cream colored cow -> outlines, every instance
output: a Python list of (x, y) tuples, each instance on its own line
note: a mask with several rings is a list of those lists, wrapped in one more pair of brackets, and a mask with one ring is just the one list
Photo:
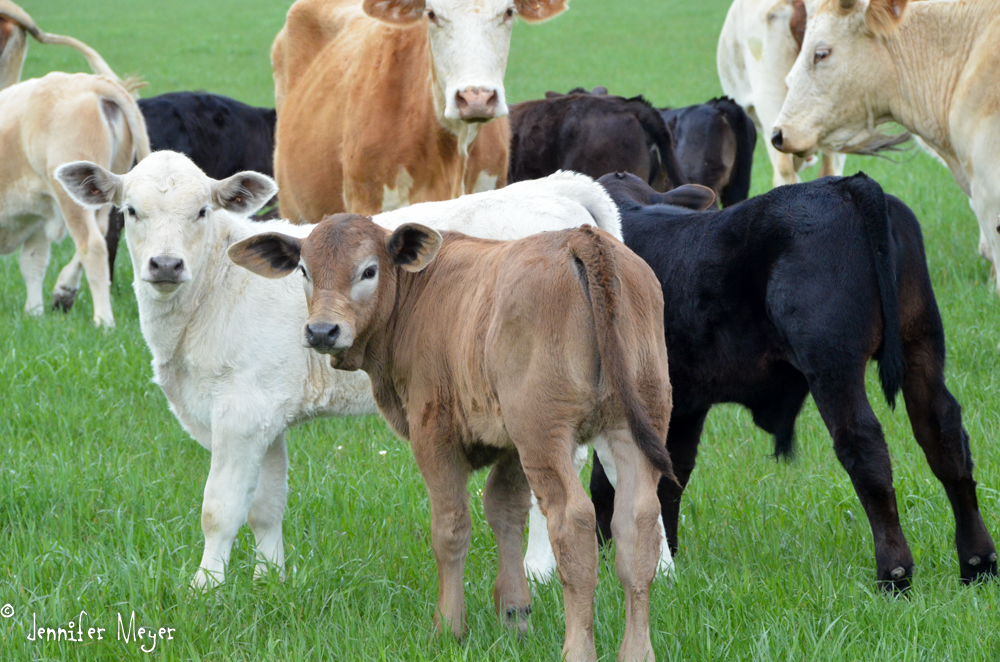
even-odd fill
[[(720, 35), (717, 53), (717, 68), (724, 93), (745, 109), (756, 125), (758, 133), (766, 138), (765, 142), (773, 170), (773, 187), (799, 182), (798, 173), (812, 160), (783, 153), (773, 147), (768, 140), (775, 120), (787, 93), (785, 79), (796, 59), (806, 25), (806, 4), (801, 0), (735, 0), (730, 8)], [(846, 158), (843, 154), (823, 150), (821, 157), (820, 176), (842, 175)]]
[(789, 93), (774, 126), (773, 146), (789, 154), (806, 153), (818, 147), (853, 152), (885, 139), (876, 126), (894, 120), (919, 137), (945, 162), (961, 188), (969, 197), (994, 265), (1000, 262), (1000, 235), (997, 231), (1000, 199), (1000, 51), (996, 46), (1000, 33), (1000, 7), (995, 0), (930, 0), (910, 4), (905, 0), (825, 0), (811, 13), (801, 52), (788, 78)]
[(93, 300), (95, 325), (113, 326), (107, 251), (104, 237), (107, 227), (107, 206), (99, 212), (80, 208), (54, 179), (54, 170), (67, 161), (90, 160), (121, 174), (128, 171), (134, 160), (144, 158), (150, 151), (144, 120), (130, 89), (116, 78), (86, 74), (51, 73), (44, 77), (30, 80), (0, 90), (0, 198), (0, 253), (10, 253), (21, 247), (20, 266), (27, 290), (26, 313), (39, 316), (44, 311), (42, 285), (49, 258), (51, 242), (61, 240), (68, 229), (76, 248), (76, 256), (60, 273), (53, 297), (54, 306), (68, 309), (75, 299), (85, 269)]

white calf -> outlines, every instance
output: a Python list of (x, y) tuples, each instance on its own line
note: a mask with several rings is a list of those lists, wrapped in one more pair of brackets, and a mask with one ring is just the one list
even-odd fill
[(38, 316), (44, 311), (42, 285), (48, 262), (51, 242), (62, 239), (67, 229), (77, 249), (73, 260), (61, 271), (53, 297), (54, 306), (69, 309), (79, 289), (82, 269), (86, 271), (94, 306), (94, 323), (113, 327), (107, 252), (104, 237), (107, 227), (107, 208), (100, 213), (79, 207), (55, 181), (52, 174), (59, 164), (87, 158), (115, 172), (127, 172), (134, 160), (144, 158), (150, 151), (143, 117), (130, 92), (120, 81), (100, 75), (51, 73), (42, 78), (29, 80), (0, 91), (0, 255), (21, 248), (20, 265), (27, 291), (25, 312)]
[[(255, 223), (246, 218), (274, 195), (274, 181), (256, 173), (241, 173), (221, 182), (210, 179), (183, 155), (158, 151), (122, 177), (91, 163), (69, 163), (58, 169), (57, 178), (80, 204), (94, 208), (110, 202), (125, 210), (125, 237), (133, 264), (142, 333), (153, 355), (153, 372), (180, 423), (196, 440), (213, 453), (201, 517), (206, 549), (192, 585), (200, 588), (223, 580), (233, 540), (243, 523), (249, 521), (257, 540), (257, 576), (271, 566), (283, 569), (282, 523), (287, 494), (287, 458), (285, 438), (286, 428), (313, 417), (373, 414), (377, 412), (365, 373), (333, 371), (323, 357), (306, 349), (301, 334), (308, 310), (295, 279), (265, 280), (231, 264), (225, 254), (231, 244), (259, 232), (276, 231), (305, 237), (312, 228), (283, 222)], [(581, 174), (561, 173), (549, 178), (448, 202), (422, 204), (375, 217), (386, 228), (416, 218), (433, 227), (509, 238), (592, 222), (620, 236), (618, 211), (601, 187)], [(543, 534), (540, 568), (528, 568), (534, 575), (550, 575), (548, 541)], [(545, 525), (536, 506), (531, 528), (545, 532)]]

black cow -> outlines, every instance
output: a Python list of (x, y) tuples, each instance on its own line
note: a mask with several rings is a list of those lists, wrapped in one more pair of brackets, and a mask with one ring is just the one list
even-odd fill
[[(244, 170), (251, 170), (272, 176), (276, 112), (272, 109), (254, 107), (224, 96), (200, 92), (176, 92), (139, 100), (139, 105), (146, 122), (152, 151), (169, 150), (184, 153), (209, 176), (216, 179), (223, 179)], [(120, 212), (112, 210), (107, 237), (110, 273), (113, 274), (117, 248), (124, 220)]]
[(659, 111), (673, 138), (677, 160), (682, 173), (688, 182), (701, 184), (714, 190), (723, 208), (744, 200), (749, 196), (754, 151), (757, 137), (756, 127), (740, 106), (724, 96), (702, 104), (676, 109), (664, 108)]
[[(665, 204), (689, 187), (658, 195), (636, 176), (620, 174), (600, 178), (620, 209), (625, 243), (651, 266), (662, 284), (673, 407), (667, 442), (680, 487), (663, 479), (658, 488), (670, 548), (676, 551), (679, 501), (693, 469), (707, 411), (716, 403), (737, 402), (749, 408), (757, 425), (774, 435), (776, 456), (791, 456), (795, 420), (807, 394), (811, 392), (832, 437), (836, 453), (849, 475), (872, 527), (878, 580), (885, 589), (907, 590), (915, 565), (899, 522), (887, 444), (864, 390), (867, 361), (878, 359), (882, 389), (891, 405), (901, 387), (914, 434), (937, 478), (942, 482), (954, 510), (961, 577), (966, 582), (997, 573), (997, 553), (978, 508), (967, 434), (962, 425), (961, 408), (944, 384), (945, 336), (927, 268), (919, 223), (909, 208), (863, 174), (782, 187), (722, 211), (700, 212)], [(596, 457), (591, 487), (601, 534), (609, 538), (614, 493)]]
[(508, 176), (508, 183), (547, 176), (561, 169), (577, 171), (596, 178), (608, 173), (623, 171), (634, 173), (659, 191), (668, 190), (686, 181), (681, 173), (676, 160), (673, 141), (658, 111), (641, 97), (628, 99), (604, 94), (591, 94), (575, 90), (568, 94), (548, 93), (545, 99), (529, 101), (513, 105), (510, 110), (511, 137)]

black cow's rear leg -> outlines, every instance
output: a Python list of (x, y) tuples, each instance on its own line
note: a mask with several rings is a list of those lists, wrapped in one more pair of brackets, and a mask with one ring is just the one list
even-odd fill
[(901, 528), (892, 480), (890, 457), (881, 426), (872, 410), (864, 389), (864, 365), (856, 370), (810, 378), (810, 389), (831, 435), (838, 458), (848, 473), (869, 521), (873, 535), (878, 582), (888, 590), (904, 591), (909, 588), (914, 566), (913, 558)]
[(903, 386), (905, 402), (915, 437), (922, 448), (933, 472), (943, 485), (953, 508), (956, 524), (956, 541), (962, 580), (968, 583), (983, 577), (997, 575), (997, 551), (981, 516), (976, 495), (976, 484), (972, 474), (973, 465), (967, 434), (962, 425), (961, 407), (944, 385), (942, 361), (936, 359), (935, 353), (916, 345), (908, 345), (906, 349), (906, 371)]
[[(672, 416), (668, 430), (667, 443), (676, 476), (681, 486), (674, 485), (671, 481), (661, 479), (658, 486), (658, 497), (660, 501), (665, 531), (672, 555), (677, 553), (678, 545), (678, 522), (681, 497), (694, 469), (701, 433), (708, 409), (693, 414)], [(591, 493), (597, 519), (599, 541), (603, 543), (611, 539), (611, 522), (614, 512), (614, 502), (615, 492), (596, 453), (593, 457), (593, 468), (590, 485)]]

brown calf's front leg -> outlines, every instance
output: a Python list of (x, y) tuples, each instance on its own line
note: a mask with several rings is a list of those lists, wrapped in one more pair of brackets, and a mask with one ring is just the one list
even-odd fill
[(412, 435), (411, 442), (415, 458), (428, 490), (431, 508), (431, 524), (432, 544), (436, 559), (438, 572), (438, 602), (434, 620), (435, 627), (442, 632), (447, 630), (460, 639), (466, 630), (464, 599), (463, 573), (471, 536), (471, 523), (467, 482), (472, 469), (457, 444), (421, 435)]
[(557, 562), (558, 576), (563, 586), (566, 626), (563, 659), (567, 662), (595, 662), (597, 658), (594, 637), (594, 597), (597, 581), (598, 550), (595, 532), (596, 522), (593, 505), (583, 488), (573, 466), (572, 458), (575, 447), (575, 436), (572, 430), (555, 426), (546, 421), (531, 435), (521, 424), (518, 431), (510, 430), (518, 449), (527, 479), (547, 519), (549, 536)]
[(483, 492), (483, 501), (485, 516), (497, 540), (499, 568), (494, 588), (494, 601), (497, 612), (508, 627), (516, 627), (520, 634), (526, 633), (529, 625), (528, 618), (531, 612), (531, 595), (525, 575), (522, 552), (524, 530), (530, 505), (530, 491), (518, 454), (514, 451), (504, 456), (495, 464), (488, 477)]

